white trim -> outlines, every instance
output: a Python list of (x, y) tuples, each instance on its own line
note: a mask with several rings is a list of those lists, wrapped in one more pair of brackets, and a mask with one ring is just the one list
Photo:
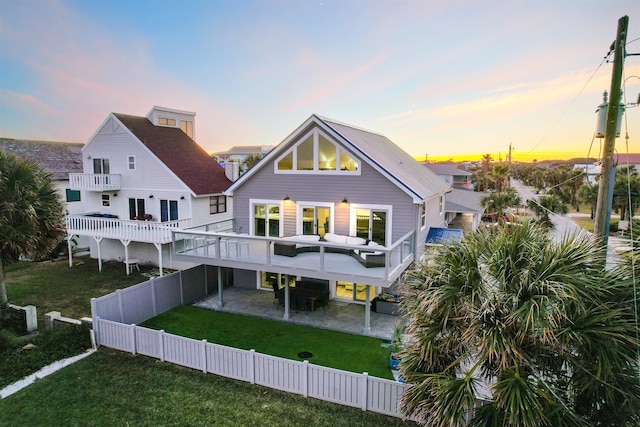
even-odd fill
[[(267, 217), (264, 219), (268, 220), (268, 206), (279, 206), (279, 228), (277, 237), (281, 237), (283, 234), (284, 223), (283, 216), (284, 203), (282, 200), (260, 199), (249, 199), (249, 235), (255, 236), (255, 211), (254, 209), (255, 205), (266, 205), (267, 207), (265, 215)], [(268, 221), (265, 221), (265, 236), (269, 237), (268, 226)]]
[[(319, 127), (315, 127), (305, 134), (298, 138), (298, 142), (291, 146), (273, 161), (274, 174), (303, 174), (326, 175), (341, 175), (356, 176), (361, 175), (362, 164), (360, 160), (346, 149), (334, 138), (322, 131)], [(334, 146), (336, 150), (336, 169), (332, 169), (322, 170), (318, 168), (319, 145), (321, 136)], [(307, 170), (299, 170), (297, 163), (298, 162), (297, 149), (301, 144), (307, 142), (311, 136), (313, 148), (313, 169)], [(341, 170), (341, 157), (343, 152), (356, 162), (358, 168), (354, 171)], [(278, 169), (278, 163), (291, 154), (292, 158), (292, 170), (282, 170)]]
[(393, 205), (361, 204), (351, 203), (350, 207), (349, 230), (349, 235), (356, 236), (356, 225), (357, 220), (356, 213), (358, 209), (374, 211), (384, 211), (387, 213), (387, 217), (385, 221), (385, 246), (389, 246), (392, 238), (392, 217)]
[(334, 226), (335, 203), (325, 202), (300, 201), (296, 203), (296, 235), (303, 235), (302, 224), (302, 217), (303, 219), (302, 210), (304, 208), (316, 208), (320, 207), (325, 208), (329, 208), (329, 231), (325, 231), (333, 234)]

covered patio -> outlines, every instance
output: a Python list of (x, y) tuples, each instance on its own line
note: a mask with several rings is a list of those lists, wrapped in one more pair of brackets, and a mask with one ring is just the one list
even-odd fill
[(266, 318), (354, 334), (371, 336), (387, 340), (391, 339), (395, 326), (403, 320), (399, 316), (370, 312), (370, 329), (369, 333), (364, 332), (365, 306), (360, 304), (331, 300), (327, 309), (319, 308), (313, 311), (307, 310), (290, 311), (289, 319), (285, 320), (284, 316), (285, 312), (284, 307), (280, 306), (274, 297), (274, 293), (267, 290), (253, 290), (236, 287), (224, 289), (224, 301), (221, 307), (217, 294), (210, 295), (204, 299), (193, 304), (198, 307), (233, 313)]

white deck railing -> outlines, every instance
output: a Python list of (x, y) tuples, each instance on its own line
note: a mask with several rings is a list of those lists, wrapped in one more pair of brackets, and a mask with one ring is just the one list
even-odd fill
[(94, 174), (72, 173), (69, 174), (70, 188), (73, 190), (102, 191), (120, 190), (121, 174)]
[[(373, 248), (361, 245), (350, 245), (319, 241), (310, 241), (293, 237), (285, 238), (266, 237), (232, 233), (191, 230), (175, 230), (174, 235), (174, 251), (177, 256), (192, 257), (205, 264), (277, 272), (297, 275), (304, 270), (309, 277), (320, 274), (324, 278), (343, 280), (344, 275), (349, 275), (356, 281), (360, 279), (371, 285), (387, 287), (396, 280), (415, 258), (413, 253), (415, 233), (410, 231), (388, 247), (379, 247)], [(353, 255), (356, 251), (364, 253), (375, 251), (376, 261), (365, 262)], [(290, 255), (285, 255), (276, 249), (276, 245), (284, 245), (291, 248)]]
[(67, 234), (125, 240), (150, 243), (157, 243), (164, 244), (172, 241), (172, 231), (179, 229), (191, 227), (191, 218), (162, 222), (143, 221), (133, 220), (127, 220), (79, 215), (65, 217)]

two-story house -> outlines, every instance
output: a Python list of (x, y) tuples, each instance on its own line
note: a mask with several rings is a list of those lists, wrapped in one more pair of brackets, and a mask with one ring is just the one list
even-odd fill
[(139, 263), (150, 263), (159, 266), (161, 275), (163, 266), (170, 268), (183, 268), (194, 264), (173, 260), (171, 231), (176, 228), (197, 227), (212, 223), (232, 222), (233, 210), (224, 191), (231, 183), (222, 167), (195, 140), (195, 113), (155, 106), (145, 117), (110, 113), (82, 149), (83, 173), (70, 174), (70, 188), (85, 192), (85, 213), (67, 216), (66, 225), (68, 236), (91, 236), (91, 256), (98, 259), (100, 268), (103, 260), (120, 260), (127, 266)]
[[(423, 252), (429, 228), (443, 226), (445, 221), (445, 194), (452, 188), (384, 136), (313, 114), (252, 168), (232, 184), (224, 193), (234, 199), (234, 233), (224, 233), (182, 230), (174, 232), (175, 258), (233, 269), (233, 286), (281, 292), (285, 320), (289, 318), (289, 310), (301, 287), (315, 287), (319, 294), (303, 292), (302, 296), (319, 304), (325, 291), (330, 299), (365, 304), (365, 332), (369, 329), (370, 301), (383, 290), (390, 287)], [(218, 283), (220, 303), (223, 303), (223, 285), (230, 285), (221, 279)]]

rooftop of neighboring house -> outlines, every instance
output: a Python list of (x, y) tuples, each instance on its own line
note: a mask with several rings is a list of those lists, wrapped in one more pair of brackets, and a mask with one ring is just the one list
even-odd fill
[(125, 126), (161, 161), (181, 180), (188, 186), (195, 195), (221, 194), (231, 183), (225, 174), (224, 168), (199, 145), (179, 128), (154, 125), (147, 117), (136, 116), (114, 113), (115, 117)]
[(69, 180), (69, 173), (82, 173), (83, 169), (81, 150), (84, 144), (82, 143), (76, 143), (53, 141), (27, 140), (20, 139), (0, 138), (0, 150), (6, 151), (19, 156), (31, 159), (41, 166), (44, 170), (50, 173), (55, 180)]
[(438, 175), (463, 176), (469, 176), (474, 175), (466, 170), (461, 168), (461, 165), (457, 164), (449, 163), (445, 164), (445, 163), (427, 163), (423, 165), (433, 172)]
[(614, 158), (615, 162), (617, 162), (619, 167), (623, 166), (627, 164), (640, 164), (640, 154), (636, 153), (615, 153)]
[(482, 213), (486, 210), (484, 208), (480, 203), (480, 199), (487, 194), (485, 193), (462, 189), (454, 189), (449, 193), (447, 193), (445, 205), (445, 210), (449, 212), (468, 213)]
[(213, 153), (213, 155), (218, 157), (220, 156), (243, 155), (249, 155), (258, 154), (263, 155), (269, 152), (274, 147), (270, 145), (259, 145), (255, 146), (232, 146), (229, 150)]

